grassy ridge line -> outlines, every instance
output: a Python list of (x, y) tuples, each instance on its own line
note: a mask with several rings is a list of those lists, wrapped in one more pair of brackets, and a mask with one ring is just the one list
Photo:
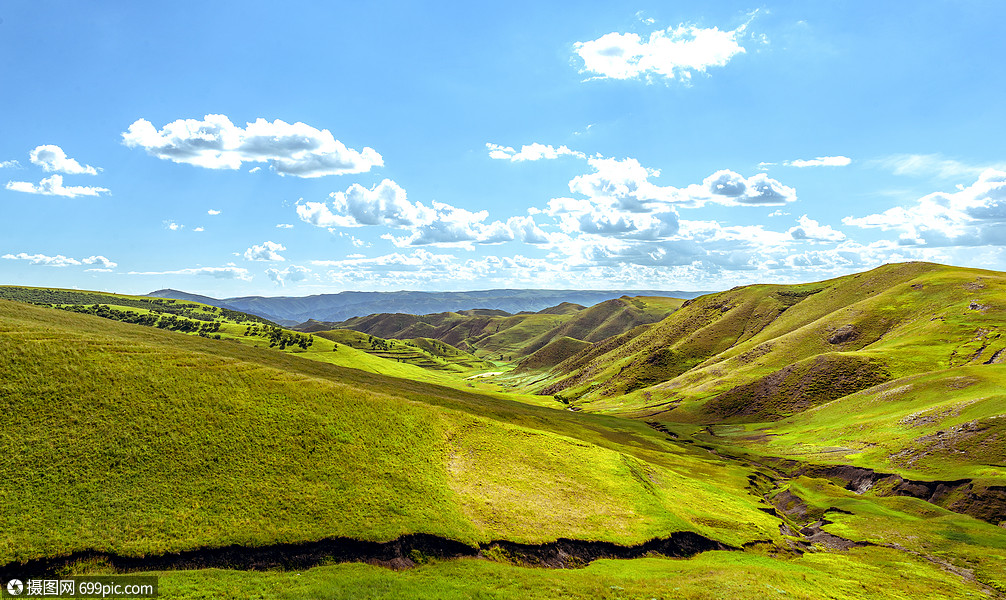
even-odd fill
[[(493, 315), (486, 311), (465, 311), (461, 313), (443, 313), (428, 315), (380, 314), (358, 317), (330, 325), (335, 329), (350, 329), (385, 338), (406, 339), (420, 337), (437, 339), (483, 358), (509, 362), (531, 355), (555, 340), (566, 337), (587, 342), (594, 342), (623, 332), (633, 327), (658, 321), (678, 308), (683, 301), (679, 299), (641, 296), (612, 299), (587, 308), (567, 303), (535, 314)], [(569, 355), (559, 358), (539, 356), (528, 364), (550, 367)], [(307, 330), (320, 330), (324, 325), (312, 324)]]
[[(1006, 344), (998, 339), (1006, 303), (1006, 281), (1001, 273), (920, 263), (884, 266), (865, 273), (799, 286), (750, 286), (699, 298), (634, 340), (621, 344), (602, 344), (558, 366), (555, 372), (559, 380), (546, 390), (597, 401), (595, 409), (622, 409), (641, 412), (673, 400), (677, 408), (665, 416), (668, 420), (706, 422), (727, 418), (731, 415), (709, 401), (737, 387), (749, 384), (762, 387), (760, 395), (749, 395), (749, 401), (762, 403), (763, 408), (746, 415), (741, 420), (756, 421), (793, 411), (777, 404), (793, 394), (786, 386), (834, 378), (835, 387), (848, 382), (847, 393), (876, 384), (876, 378), (851, 379), (844, 372), (855, 373), (856, 364), (875, 363), (885, 379), (900, 377), (961, 364), (986, 361)], [(770, 379), (800, 360), (808, 361), (804, 375), (797, 373), (793, 382), (781, 385)], [(609, 398), (628, 391), (633, 393), (616, 403)], [(811, 370), (818, 356), (831, 362)]]
[(12, 417), (0, 435), (1, 477), (20, 483), (0, 491), (0, 554), (5, 562), (88, 549), (137, 554), (232, 544), (253, 545), (339, 536), (384, 540), (417, 531), (465, 541), (499, 538), (532, 543), (565, 536), (633, 543), (685, 528), (734, 545), (775, 536), (776, 521), (758, 509), (760, 501), (744, 491), (746, 472), (670, 446), (641, 424), (600, 417), (584, 417), (477, 394), (303, 360), (296, 356), (0, 301), (0, 349), (3, 413)]
[(86, 314), (92, 314), (103, 318), (201, 336), (235, 341), (255, 346), (267, 346), (278, 351), (297, 353), (304, 358), (402, 377), (429, 378), (443, 384), (462, 385), (455, 380), (440, 374), (430, 376), (416, 366), (457, 372), (491, 368), (489, 364), (470, 357), (457, 356), (447, 350), (439, 355), (435, 347), (416, 340), (422, 348), (394, 356), (383, 353), (365, 344), (352, 344), (360, 347), (353, 349), (342, 346), (345, 351), (340, 354), (333, 354), (341, 345), (330, 340), (323, 341), (313, 335), (284, 329), (260, 317), (185, 300), (127, 296), (100, 292), (83, 292), (57, 289), (12, 287), (0, 287), (0, 297)]
[(271, 321), (260, 317), (224, 308), (220, 308), (189, 301), (117, 294), (103, 292), (15, 286), (0, 286), (0, 299), (46, 305), (88, 305), (105, 304), (136, 309), (159, 314), (165, 313), (186, 316), (204, 321), (218, 319), (240, 323), (251, 322), (274, 325)]

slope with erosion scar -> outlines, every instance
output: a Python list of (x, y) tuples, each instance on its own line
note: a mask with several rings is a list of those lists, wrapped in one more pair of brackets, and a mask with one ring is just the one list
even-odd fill
[(747, 492), (747, 469), (718, 462), (704, 453), (670, 445), (642, 423), (536, 407), (486, 395), (334, 366), (267, 349), (201, 338), (18, 303), (0, 302), (0, 407), (8, 422), (0, 434), (0, 477), (20, 484), (6, 487), (0, 509), (0, 564), (88, 551), (137, 556), (233, 545), (258, 546), (342, 537), (384, 542), (411, 533), (426, 533), (469, 544), (501, 540), (530, 544), (571, 538), (633, 544), (687, 530), (732, 546), (778, 537), (778, 521), (766, 513), (764, 500)]
[[(749, 286), (698, 298), (646, 332), (622, 343), (600, 344), (558, 365), (543, 392), (568, 394), (601, 407), (646, 412), (648, 407), (664, 406), (669, 420), (698, 422), (728, 419), (754, 421), (780, 417), (890, 379), (957, 365), (997, 361), (1006, 345), (999, 332), (1006, 327), (1006, 280), (1001, 273), (920, 263), (886, 265), (865, 273), (797, 286)], [(806, 393), (803, 400), (792, 402), (793, 390), (813, 391), (811, 381), (831, 381), (823, 396)], [(610, 397), (634, 392), (616, 401)]]

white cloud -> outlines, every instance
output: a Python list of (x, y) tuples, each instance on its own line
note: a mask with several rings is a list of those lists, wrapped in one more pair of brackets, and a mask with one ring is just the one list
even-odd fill
[(95, 175), (102, 169), (87, 165), (81, 165), (77, 160), (68, 157), (60, 147), (55, 145), (41, 145), (30, 151), (30, 159), (32, 163), (41, 166), (45, 172), (54, 172), (74, 175), (81, 174)]
[(206, 230), (202, 227), (197, 227), (192, 230), (195, 232), (203, 232)]
[(277, 253), (286, 249), (283, 245), (271, 241), (267, 241), (259, 245), (254, 245), (246, 250), (243, 255), (246, 260), (253, 261), (285, 261), (284, 257)]
[(720, 170), (703, 180), (702, 184), (693, 184), (681, 189), (670, 186), (657, 186), (648, 179), (660, 176), (660, 171), (643, 167), (637, 160), (594, 157), (587, 160), (595, 172), (575, 177), (569, 184), (570, 191), (594, 198), (607, 198), (615, 201), (619, 209), (635, 212), (642, 212), (657, 204), (670, 203), (683, 207), (698, 207), (710, 202), (729, 206), (744, 205), (782, 205), (797, 200), (796, 191), (761, 172), (748, 178), (729, 170)]
[(266, 269), (265, 274), (279, 286), (283, 286), (288, 281), (293, 282), (305, 280), (311, 275), (311, 270), (305, 267), (292, 265), (281, 270), (273, 268)]
[(845, 240), (845, 234), (827, 225), (820, 225), (816, 220), (810, 219), (807, 215), (803, 215), (798, 220), (798, 226), (790, 228), (788, 232), (793, 239), (802, 241), (819, 242), (839, 242)]
[[(798, 167), (799, 168), (825, 166), (847, 166), (853, 161), (849, 158), (844, 156), (824, 156), (811, 159), (798, 159), (790, 161), (784, 161), (782, 164), (786, 166)], [(770, 163), (760, 163), (763, 164), (772, 164)]]
[(21, 164), (16, 160), (10, 160), (6, 161), (0, 161), (0, 168), (13, 168), (18, 169), (22, 168)]
[(105, 257), (100, 255), (79, 259), (68, 257), (63, 255), (49, 256), (41, 254), (29, 254), (23, 252), (16, 254), (6, 254), (2, 256), (3, 259), (14, 260), (25, 260), (33, 264), (56, 267), (61, 267), (85, 265), (97, 265), (104, 270), (116, 268), (117, 263), (111, 261)]
[(208, 215), (217, 215), (221, 214), (221, 210), (209, 209), (207, 212)]
[(338, 234), (340, 237), (344, 237), (349, 239), (353, 247), (370, 247), (371, 245), (363, 240), (345, 232), (339, 231)]
[(62, 176), (57, 173), (47, 178), (42, 179), (39, 184), (35, 185), (30, 182), (16, 181), (7, 181), (6, 189), (13, 191), (45, 195), (61, 196), (71, 198), (79, 196), (97, 196), (103, 193), (109, 193), (108, 189), (99, 187), (77, 186), (64, 186)]
[(301, 220), (320, 227), (358, 227), (368, 225), (383, 225), (391, 227), (411, 227), (432, 222), (435, 216), (434, 210), (421, 204), (408, 202), (406, 191), (393, 181), (386, 179), (369, 189), (357, 184), (351, 186), (344, 192), (335, 192), (329, 195), (332, 200), (331, 208), (325, 202), (308, 202), (297, 205), (297, 212)]
[(769, 217), (773, 217), (788, 216), (792, 213), (782, 211), (781, 209), (778, 209), (767, 215)]
[(281, 223), (276, 225), (276, 228), (287, 229), (293, 228), (295, 226), (291, 224)]
[(594, 78), (630, 79), (645, 77), (649, 80), (659, 77), (688, 82), (694, 73), (706, 73), (708, 68), (725, 66), (733, 57), (746, 51), (738, 41), (745, 31), (747, 23), (731, 31), (722, 31), (717, 28), (702, 28), (683, 24), (675, 28), (654, 31), (647, 40), (635, 33), (608, 33), (595, 40), (574, 43), (574, 51), (584, 62), (581, 73), (593, 74)]
[(231, 266), (225, 267), (204, 267), (192, 268), (164, 271), (148, 271), (144, 272), (130, 271), (129, 275), (157, 276), (170, 275), (184, 275), (207, 276), (219, 279), (236, 279), (249, 282), (252, 278), (247, 269)]
[(164, 227), (172, 231), (177, 231), (183, 229), (184, 225), (178, 223), (173, 221), (164, 221)]
[(344, 192), (330, 193), (331, 204), (323, 202), (307, 202), (297, 205), (297, 212), (302, 221), (321, 227), (335, 228), (340, 227), (382, 226), (410, 230), (410, 234), (402, 236), (383, 235), (397, 246), (415, 246), (430, 245), (443, 247), (456, 246), (471, 248), (475, 244), (490, 244), (506, 242), (515, 238), (514, 232), (504, 223), (496, 221), (487, 224), (488, 212), (484, 210), (474, 212), (434, 200), (429, 207), (420, 202), (409, 202), (406, 191), (393, 181), (386, 179), (369, 189), (355, 183)]
[(706, 178), (701, 185), (692, 184), (684, 190), (685, 202), (694, 206), (700, 206), (708, 201), (729, 206), (746, 205), (759, 205), (764, 206), (783, 205), (797, 200), (796, 190), (768, 177), (766, 173), (759, 173), (747, 178), (729, 170), (721, 170)]
[(979, 176), (976, 182), (953, 193), (936, 192), (920, 198), (914, 206), (891, 208), (883, 212), (862, 217), (847, 217), (842, 220), (844, 224), (858, 227), (900, 231), (899, 243), (903, 245), (952, 246), (1006, 245), (1006, 171), (988, 169)]
[(879, 167), (891, 170), (895, 175), (910, 176), (935, 177), (946, 179), (951, 179), (963, 177), (976, 177), (988, 169), (1006, 170), (1006, 164), (969, 164), (953, 159), (949, 159), (937, 154), (900, 154), (881, 158), (871, 162)]
[(173, 121), (158, 131), (149, 121), (142, 119), (136, 120), (122, 136), (125, 146), (144, 148), (148, 153), (159, 158), (214, 169), (239, 169), (245, 162), (266, 163), (278, 174), (309, 178), (331, 175), (367, 172), (383, 163), (382, 156), (369, 146), (360, 151), (348, 148), (326, 129), (320, 130), (300, 122), (290, 124), (278, 119), (272, 122), (260, 118), (242, 128), (233, 124), (227, 116), (210, 114), (200, 120), (190, 119)]
[(520, 151), (516, 151), (514, 148), (491, 143), (485, 143), (491, 158), (514, 162), (535, 161), (545, 159), (551, 160), (563, 156), (572, 156), (582, 159), (587, 158), (584, 153), (572, 150), (564, 145), (556, 148), (551, 145), (545, 145), (537, 143), (522, 146)]

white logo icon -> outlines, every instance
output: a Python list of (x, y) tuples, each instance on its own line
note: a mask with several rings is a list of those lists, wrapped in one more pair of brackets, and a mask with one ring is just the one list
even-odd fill
[(22, 581), (14, 579), (9, 581), (6, 587), (7, 592), (12, 596), (16, 596), (20, 595), (23, 591), (24, 587)]

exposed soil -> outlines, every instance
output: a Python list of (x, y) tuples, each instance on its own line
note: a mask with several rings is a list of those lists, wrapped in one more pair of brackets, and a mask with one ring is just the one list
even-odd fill
[(215, 568), (235, 570), (302, 570), (321, 565), (345, 562), (363, 562), (398, 569), (409, 568), (429, 559), (477, 557), (508, 561), (527, 566), (554, 568), (577, 568), (601, 558), (635, 558), (651, 555), (685, 557), (709, 550), (738, 550), (692, 532), (676, 532), (667, 538), (655, 539), (632, 547), (606, 542), (560, 539), (554, 542), (534, 545), (502, 541), (493, 541), (477, 547), (437, 536), (422, 534), (407, 535), (386, 543), (370, 542), (344, 538), (335, 538), (312, 542), (251, 547), (235, 545), (140, 557), (133, 557), (98, 551), (88, 551), (0, 566), (0, 580), (15, 578), (37, 578), (70, 572), (79, 564), (100, 565), (117, 573), (170, 570), (186, 570)]
[(880, 363), (865, 358), (836, 354), (821, 354), (810, 360), (790, 365), (750, 383), (739, 385), (715, 397), (707, 403), (706, 410), (713, 416), (724, 418), (752, 418), (777, 419), (847, 395), (887, 381), (891, 376)]
[(853, 324), (848, 324), (838, 328), (827, 340), (831, 344), (836, 345), (857, 339), (860, 334)]
[(794, 474), (825, 478), (842, 482), (845, 488), (860, 494), (870, 490), (881, 496), (908, 496), (921, 499), (951, 511), (968, 515), (998, 526), (1006, 520), (1006, 486), (982, 486), (969, 479), (941, 481), (918, 481), (908, 480), (893, 474), (879, 473), (871, 469), (849, 466), (807, 466)]

